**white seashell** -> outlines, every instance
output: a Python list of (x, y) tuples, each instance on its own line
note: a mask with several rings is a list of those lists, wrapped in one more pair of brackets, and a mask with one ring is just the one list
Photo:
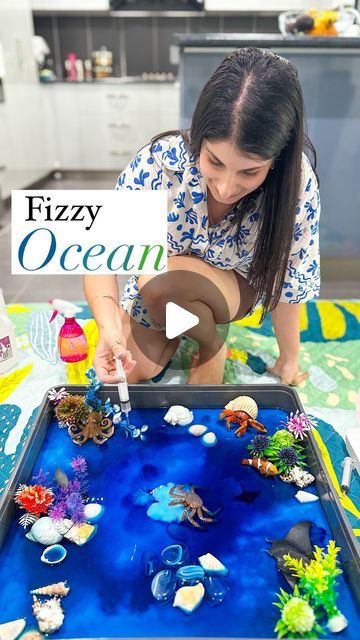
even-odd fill
[(33, 605), (33, 613), (37, 620), (40, 631), (44, 633), (51, 633), (57, 631), (62, 626), (64, 618), (64, 614), (61, 607), (59, 599), (55, 597), (42, 602), (41, 602), (33, 595), (34, 602)]
[(289, 483), (292, 482), (301, 488), (304, 488), (310, 485), (315, 479), (313, 475), (298, 466), (294, 466), (289, 473), (283, 474), (279, 476), (281, 480)]
[(333, 616), (328, 620), (327, 627), (332, 633), (338, 633), (342, 631), (348, 626), (348, 622), (345, 616), (340, 612), (337, 612), (339, 613)]
[(172, 425), (176, 425), (185, 426), (191, 423), (194, 419), (193, 412), (183, 406), (179, 405), (172, 405), (169, 409), (164, 417), (165, 421)]
[(18, 620), (11, 621), (0, 625), (0, 640), (15, 640), (18, 636), (25, 629), (26, 623), (25, 619), (16, 619)]
[(295, 494), (295, 498), (301, 503), (307, 503), (314, 502), (320, 499), (319, 498), (319, 497), (309, 492), (308, 492), (300, 490)]
[(209, 432), (207, 433), (206, 434), (202, 436), (201, 441), (203, 445), (208, 447), (212, 447), (216, 445), (218, 440), (216, 434), (213, 432)]
[(193, 586), (185, 586), (180, 588), (176, 593), (174, 601), (172, 606), (181, 608), (184, 612), (189, 614), (196, 610), (200, 604), (204, 596), (205, 591), (204, 587), (202, 583), (198, 583), (197, 585)]
[(252, 419), (256, 419), (258, 414), (258, 407), (255, 401), (251, 397), (247, 396), (238, 396), (233, 400), (228, 403), (225, 407), (226, 410), (235, 411), (243, 411), (247, 413)]
[(203, 435), (207, 430), (207, 427), (203, 426), (205, 425), (196, 424), (198, 425), (194, 425), (190, 426), (188, 430), (190, 434), (191, 434), (194, 436), (199, 437)]
[(85, 517), (88, 522), (93, 522), (99, 520), (103, 514), (104, 510), (104, 506), (100, 504), (93, 502), (95, 503), (87, 503), (84, 508)]
[(30, 591), (30, 594), (35, 595), (48, 595), (65, 596), (69, 593), (70, 589), (66, 584), (66, 582), (59, 582), (53, 584), (38, 588)]
[(63, 536), (59, 532), (56, 527), (54, 521), (49, 517), (45, 516), (39, 518), (32, 526), (30, 530), (25, 537), (34, 542), (38, 542), (46, 546), (52, 545), (57, 543), (61, 541)]
[(214, 556), (210, 553), (208, 553), (198, 558), (201, 566), (202, 566), (206, 573), (211, 574), (216, 574), (226, 576), (229, 570)]
[(29, 628), (20, 636), (19, 640), (44, 640), (44, 635), (40, 633), (41, 632), (33, 628)]

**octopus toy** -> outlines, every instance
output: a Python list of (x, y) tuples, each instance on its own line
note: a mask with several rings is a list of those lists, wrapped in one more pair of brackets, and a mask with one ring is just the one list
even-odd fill
[(220, 419), (225, 419), (228, 429), (230, 430), (232, 424), (238, 425), (234, 433), (238, 438), (244, 435), (248, 426), (252, 426), (261, 433), (266, 433), (267, 431), (266, 427), (256, 420), (258, 413), (258, 408), (256, 402), (251, 398), (247, 396), (239, 396), (226, 405), (224, 410), (220, 415)]

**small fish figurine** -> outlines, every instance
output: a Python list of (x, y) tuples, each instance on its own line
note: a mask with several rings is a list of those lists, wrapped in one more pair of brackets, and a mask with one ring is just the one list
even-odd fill
[(257, 469), (262, 475), (267, 476), (273, 476), (278, 474), (278, 470), (276, 466), (264, 458), (253, 457), (250, 459), (243, 459), (241, 464), (251, 466)]

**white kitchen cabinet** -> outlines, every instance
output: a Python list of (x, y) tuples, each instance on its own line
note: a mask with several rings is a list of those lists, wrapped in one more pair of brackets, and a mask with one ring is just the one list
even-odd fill
[(132, 156), (156, 134), (169, 129), (176, 129), (179, 124), (179, 88), (177, 84), (167, 83), (148, 83), (100, 84), (85, 85), (60, 83), (43, 87), (43, 91), (51, 93), (55, 132), (58, 153), (54, 163), (64, 169), (91, 170), (111, 170), (120, 171), (127, 165)]
[(45, 176), (47, 172), (46, 161), (46, 147), (44, 131), (42, 124), (41, 96), (36, 66), (33, 55), (32, 46), (33, 25), (29, 0), (19, 0), (15, 3), (10, 0), (2, 0), (0, 4), (0, 38), (4, 54), (5, 75), (3, 79), (4, 95), (4, 102), (1, 106), (2, 132), (2, 141), (4, 145), (1, 164), (6, 168), (0, 172), (1, 197), (5, 198), (10, 195), (12, 189), (23, 188)]

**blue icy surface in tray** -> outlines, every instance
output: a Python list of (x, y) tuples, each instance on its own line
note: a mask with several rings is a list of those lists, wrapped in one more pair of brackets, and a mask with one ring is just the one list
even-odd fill
[[(103, 500), (105, 510), (96, 535), (81, 548), (65, 540), (61, 541), (69, 553), (60, 565), (49, 566), (40, 561), (43, 546), (26, 539), (22, 528), (15, 521), (10, 529), (0, 557), (1, 610), (0, 623), (25, 616), (29, 625), (34, 626), (29, 590), (66, 579), (72, 591), (62, 601), (65, 614), (64, 626), (52, 638), (141, 637), (272, 637), (279, 611), (272, 605), (280, 587), (288, 588), (276, 568), (275, 560), (265, 552), (270, 546), (265, 540), (283, 537), (296, 522), (309, 519), (315, 523), (313, 542), (324, 544), (332, 537), (320, 502), (300, 504), (294, 497), (298, 487), (281, 482), (277, 477), (265, 479), (254, 469), (241, 465), (241, 459), (249, 456), (246, 446), (257, 432), (250, 427), (243, 438), (236, 438), (219, 419), (220, 409), (194, 409), (194, 424), (204, 424), (218, 436), (219, 442), (214, 448), (207, 448), (184, 427), (164, 425), (164, 410), (132, 410), (132, 422), (139, 425), (148, 424), (147, 439), (124, 439), (118, 426), (113, 438), (99, 447), (90, 442), (81, 447), (73, 444), (66, 431), (52, 422), (33, 471), (41, 469), (54, 473), (58, 465), (71, 475), (70, 459), (81, 454), (89, 463), (90, 496)], [(151, 592), (153, 569), (164, 570), (169, 567), (161, 562), (161, 550), (173, 544), (183, 545), (189, 552), (189, 564), (196, 564), (198, 556), (211, 552), (229, 569), (225, 583), (231, 587), (222, 604), (215, 607), (205, 597), (199, 608), (190, 616), (173, 607), (171, 598), (167, 603), (156, 601)], [(206, 487), (208, 491), (198, 490), (206, 507), (212, 511), (222, 506), (217, 523), (208, 525), (206, 530), (198, 531), (188, 523), (165, 523), (152, 520), (146, 514), (151, 489), (169, 482)], [(349, 627), (341, 635), (341, 640), (355, 640), (358, 636), (358, 613), (346, 583), (340, 575), (340, 608), (349, 621)], [(285, 411), (260, 410), (259, 420), (265, 424), (271, 434), (286, 416)]]

